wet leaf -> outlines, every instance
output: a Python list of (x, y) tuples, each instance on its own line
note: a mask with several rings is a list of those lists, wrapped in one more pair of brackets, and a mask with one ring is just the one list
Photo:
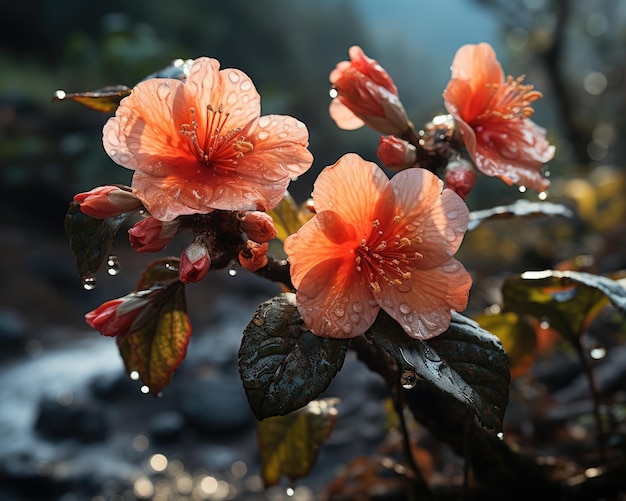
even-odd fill
[(278, 416), (265, 419), (259, 423), (258, 435), (261, 459), (261, 475), (266, 487), (277, 485), (284, 474), (292, 482), (306, 475), (315, 464), (320, 448), (329, 436), (334, 426), (337, 413), (336, 409), (337, 399), (324, 399), (317, 401), (312, 401), (305, 407), (284, 416)]
[(273, 210), (268, 211), (268, 214), (272, 217), (277, 233), (277, 238), (283, 241), (290, 235), (297, 232), (304, 222), (301, 218), (300, 209), (291, 195), (287, 191), (283, 198)]
[(153, 262), (143, 272), (137, 286), (137, 290), (141, 290), (148, 289), (156, 285), (160, 285), (179, 279), (179, 269), (180, 259), (176, 257), (166, 257)]
[(149, 392), (156, 396), (170, 381), (174, 373), (186, 355), (187, 348), (192, 331), (187, 311), (184, 284), (178, 281), (173, 281), (168, 284), (154, 287), (154, 292), (150, 294), (150, 305), (145, 308), (135, 322), (128, 335), (119, 344), (119, 350), (129, 374), (133, 371), (137, 371), (143, 383), (149, 388)]
[(491, 218), (500, 217), (524, 217), (545, 215), (546, 216), (560, 216), (570, 218), (574, 218), (574, 213), (566, 206), (549, 202), (532, 202), (525, 200), (520, 200), (510, 205), (494, 207), (494, 208), (470, 212), (470, 218), (468, 226), (468, 231), (473, 230), (486, 220)]
[(114, 85), (101, 88), (95, 91), (91, 91), (79, 93), (67, 93), (62, 90), (57, 90), (52, 99), (53, 102), (58, 101), (70, 100), (82, 105), (93, 110), (105, 113), (114, 113), (122, 99), (131, 93), (131, 89), (123, 85)]
[(261, 304), (257, 309), (252, 320), (245, 329), (239, 352), (239, 370), (245, 392), (253, 412), (258, 419), (287, 414), (307, 404), (325, 390), (342, 366), (347, 351), (348, 341), (343, 340), (319, 337), (307, 330), (296, 307), (294, 293), (283, 293)]
[(96, 219), (81, 212), (78, 202), (72, 201), (65, 218), (65, 229), (70, 241), (70, 246), (75, 256), (79, 277), (83, 279), (92, 275), (98, 271), (110, 254), (116, 234), (129, 215), (125, 214), (105, 219)]
[(611, 302), (622, 314), (626, 313), (626, 289), (614, 280), (603, 276), (584, 272), (548, 270), (540, 272), (528, 272), (506, 279), (502, 289), (504, 305), (507, 310), (542, 318), (547, 318), (551, 326), (570, 342), (577, 344), (577, 340), (586, 330), (589, 324), (601, 310)]
[(501, 429), (508, 398), (508, 386), (510, 378), (508, 359), (497, 337), (483, 329), (475, 322), (454, 312), (450, 326), (446, 332), (432, 339), (425, 341), (410, 338), (397, 323), (385, 313), (381, 311), (374, 324), (365, 334), (368, 339), (383, 349), (397, 362), (402, 373), (403, 385), (411, 379), (407, 374), (419, 377), (462, 403), (476, 414), (483, 426), (493, 429)]

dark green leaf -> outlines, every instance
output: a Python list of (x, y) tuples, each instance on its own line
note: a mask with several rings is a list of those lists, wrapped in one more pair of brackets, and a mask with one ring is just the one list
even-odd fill
[(98, 219), (87, 215), (82, 212), (78, 203), (74, 201), (70, 203), (65, 220), (65, 229), (70, 241), (70, 246), (75, 256), (79, 276), (82, 280), (91, 276), (99, 270), (110, 254), (116, 233), (129, 215), (125, 214), (105, 219)]
[(454, 312), (448, 331), (427, 341), (410, 338), (397, 323), (385, 313), (381, 311), (374, 324), (365, 334), (373, 343), (386, 351), (398, 364), (402, 372), (402, 382), (406, 389), (414, 384), (416, 377), (420, 377), (443, 392), (452, 396), (474, 412), (485, 427), (500, 430), (508, 398), (508, 387), (510, 375), (507, 357), (499, 340), (492, 334), (484, 330), (475, 322)]
[(67, 93), (62, 90), (57, 90), (52, 99), (53, 102), (56, 101), (68, 100), (73, 101), (93, 110), (106, 113), (114, 113), (122, 99), (131, 93), (131, 89), (123, 85), (108, 86), (94, 91), (78, 93)]
[(253, 412), (258, 419), (287, 414), (307, 404), (326, 389), (343, 364), (348, 344), (347, 340), (332, 339), (319, 337), (307, 330), (296, 307), (294, 294), (283, 293), (259, 305), (252, 320), (244, 330), (242, 342), (239, 352), (239, 369), (244, 389)]
[(576, 343), (579, 336), (585, 332), (589, 323), (609, 301), (622, 313), (626, 313), (626, 290), (618, 282), (603, 276), (584, 272), (547, 270), (540, 272), (528, 272), (507, 279), (502, 288), (504, 307), (519, 314), (527, 314), (540, 318), (547, 317), (551, 326), (572, 343)]
[(267, 418), (259, 423), (258, 433), (261, 459), (261, 475), (267, 487), (278, 484), (282, 475), (287, 476), (292, 482), (306, 475), (315, 464), (321, 446), (329, 436), (334, 426), (337, 413), (335, 406), (337, 399), (326, 399), (311, 402), (305, 407), (287, 415)]
[(574, 214), (570, 209), (563, 205), (549, 202), (532, 202), (525, 200), (520, 200), (507, 206), (500, 206), (489, 209), (470, 212), (468, 230), (469, 231), (474, 229), (487, 219), (498, 217), (521, 217), (542, 215), (553, 216), (561, 216), (569, 218), (573, 218)]
[(151, 302), (137, 318), (130, 332), (119, 344), (119, 350), (128, 372), (137, 371), (143, 383), (148, 387), (151, 394), (156, 395), (169, 383), (175, 371), (185, 357), (192, 330), (187, 311), (184, 284), (178, 281), (174, 281), (166, 286), (156, 287), (150, 298)]

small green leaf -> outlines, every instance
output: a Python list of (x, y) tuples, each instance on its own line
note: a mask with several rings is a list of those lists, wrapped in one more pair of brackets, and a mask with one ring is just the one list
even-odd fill
[(173, 281), (164, 286), (158, 286), (154, 288), (155, 292), (150, 297), (151, 302), (137, 319), (130, 332), (119, 345), (119, 350), (128, 372), (137, 371), (143, 383), (148, 387), (151, 394), (156, 395), (169, 383), (175, 371), (185, 357), (192, 330), (187, 311), (184, 284), (178, 281)]
[(548, 270), (540, 272), (527, 272), (507, 279), (502, 288), (504, 307), (519, 314), (527, 314), (540, 318), (546, 317), (553, 328), (569, 341), (576, 344), (578, 339), (586, 330), (590, 322), (610, 301), (622, 314), (626, 313), (626, 289), (614, 280), (603, 276), (584, 272)]
[(344, 340), (319, 337), (307, 330), (295, 304), (295, 295), (291, 293), (283, 293), (261, 304), (257, 309), (252, 320), (245, 329), (239, 352), (239, 371), (247, 397), (253, 412), (258, 419), (287, 414), (307, 404), (325, 390), (342, 366), (347, 351), (348, 341)]
[(65, 220), (65, 229), (70, 241), (70, 246), (75, 256), (79, 277), (83, 279), (92, 275), (98, 271), (110, 254), (116, 234), (129, 215), (125, 214), (105, 219), (97, 219), (83, 213), (78, 203), (74, 201), (70, 203)]
[(109, 86), (93, 91), (78, 93), (67, 93), (62, 90), (57, 90), (52, 99), (53, 102), (67, 100), (73, 101), (93, 110), (105, 113), (114, 113), (122, 99), (131, 93), (131, 89), (123, 85)]
[(306, 407), (286, 415), (267, 418), (259, 423), (258, 432), (261, 460), (261, 475), (267, 488), (278, 484), (282, 475), (287, 476), (292, 482), (306, 475), (315, 464), (320, 448), (330, 435), (336, 420), (337, 411), (335, 405), (339, 401), (333, 398), (310, 402)]
[(520, 200), (510, 205), (494, 207), (494, 208), (470, 212), (468, 230), (469, 231), (474, 229), (487, 219), (498, 217), (509, 217), (520, 216), (524, 217), (541, 215), (554, 216), (560, 216), (569, 218), (573, 218), (574, 214), (570, 209), (563, 205), (549, 202), (532, 202), (525, 200)]
[(297, 232), (303, 223), (300, 216), (300, 211), (295, 201), (287, 191), (283, 198), (273, 210), (268, 211), (268, 214), (272, 217), (277, 233), (277, 238), (283, 241), (290, 235)]
[(440, 390), (452, 396), (474, 412), (484, 426), (493, 429), (501, 429), (508, 398), (508, 387), (510, 375), (507, 357), (499, 340), (492, 334), (484, 330), (475, 322), (454, 312), (450, 326), (446, 332), (427, 341), (410, 338), (397, 323), (382, 310), (374, 324), (365, 334), (368, 339), (388, 353), (398, 363), (405, 379), (407, 372), (420, 377)]

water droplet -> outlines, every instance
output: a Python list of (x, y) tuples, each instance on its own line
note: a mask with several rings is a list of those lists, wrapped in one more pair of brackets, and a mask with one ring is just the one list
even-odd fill
[(168, 262), (168, 263), (165, 264), (165, 267), (167, 270), (176, 272), (180, 269), (176, 265)]
[(413, 369), (406, 368), (401, 375), (400, 382), (401, 386), (405, 389), (411, 389), (415, 387), (417, 383), (418, 379), (417, 375)]
[(502, 432), (498, 432), (497, 434), (497, 438), (500, 440), (504, 440), (504, 433)]
[(409, 305), (405, 303), (401, 303), (398, 307), (398, 308), (401, 313), (406, 315), (407, 314), (411, 311), (411, 309)]
[(363, 311), (363, 307), (362, 303), (357, 301), (352, 304), (352, 310), (356, 313), (360, 313)]
[(110, 255), (107, 260), (107, 273), (112, 276), (117, 276), (120, 272), (120, 266), (118, 258), (116, 255)]
[(548, 192), (544, 191), (543, 191), (539, 193), (538, 194), (538, 199), (544, 201), (542, 200), (546, 200), (548, 197)]
[(286, 486), (285, 492), (288, 497), (293, 497), (295, 493), (295, 489), (293, 487), (289, 486), (287, 488)]
[(542, 319), (539, 324), (539, 327), (544, 330), (548, 329), (550, 328), (550, 324), (549, 319)]
[(131, 371), (129, 375), (130, 379), (133, 380), (139, 380), (140, 376), (138, 371)]
[(523, 186), (519, 186), (519, 189), (518, 187), (520, 193), (522, 193), (526, 192), (527, 188), (526, 187), (522, 185)]
[(84, 289), (89, 291), (95, 289), (97, 285), (96, 280), (92, 275), (88, 275), (83, 277), (82, 278), (81, 282)]
[(232, 268), (228, 270), (228, 275), (232, 277), (235, 277), (237, 274), (237, 270), (233, 268)]
[(338, 96), (338, 92), (337, 89), (333, 88), (332, 87), (329, 91), (329, 96), (333, 99), (337, 97)]
[(449, 220), (450, 219), (454, 219), (458, 218), (459, 212), (455, 210), (445, 213)]
[(148, 394), (150, 391), (149, 387), (147, 385), (143, 385), (140, 389), (141, 392), (145, 394)]
[(344, 316), (345, 314), (345, 309), (342, 307), (337, 307), (334, 311), (335, 315), (340, 318)]
[(595, 360), (599, 360), (603, 359), (606, 355), (607, 353), (605, 348), (601, 346), (596, 346), (591, 349), (589, 353), (591, 358)]

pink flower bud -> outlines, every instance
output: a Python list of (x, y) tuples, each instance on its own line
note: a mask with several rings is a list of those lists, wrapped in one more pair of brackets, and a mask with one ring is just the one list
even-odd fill
[(465, 199), (471, 191), (475, 183), (477, 177), (475, 171), (469, 162), (463, 159), (457, 159), (449, 162), (446, 167), (445, 172), (445, 180), (446, 186), (456, 192), (461, 198)]
[(94, 188), (90, 191), (78, 194), (74, 196), (74, 200), (79, 204), (82, 212), (95, 218), (103, 219), (134, 211), (138, 209), (142, 206), (142, 202), (131, 192), (120, 188), (116, 186), (107, 185)]
[(413, 166), (417, 161), (417, 152), (416, 147), (406, 141), (394, 136), (381, 136), (377, 153), (379, 160), (388, 168), (398, 171)]
[(397, 88), (385, 70), (374, 60), (366, 56), (360, 47), (352, 46), (349, 51), (351, 61), (341, 61), (330, 74), (329, 78), (336, 95), (330, 105), (330, 114), (340, 128), (349, 129), (355, 129), (365, 124), (383, 134), (400, 135), (412, 126), (398, 96)]
[(109, 336), (119, 336), (123, 337), (128, 335), (136, 318), (145, 306), (149, 304), (149, 300), (145, 297), (145, 293), (135, 292), (123, 297), (105, 302), (97, 308), (89, 312), (85, 315), (85, 319), (88, 325), (101, 332), (102, 335)]
[(242, 218), (242, 222), (241, 226), (243, 231), (247, 234), (248, 238), (256, 242), (261, 243), (268, 242), (277, 236), (277, 232), (272, 218), (268, 213), (257, 211), (245, 212)]
[(248, 240), (246, 249), (240, 251), (238, 258), (240, 263), (243, 268), (251, 272), (254, 272), (266, 266), (268, 262), (267, 253), (269, 246), (267, 242), (260, 244), (251, 240)]
[(133, 227), (128, 230), (130, 244), (133, 249), (138, 252), (156, 252), (162, 250), (172, 239), (176, 234), (178, 230), (178, 222), (174, 221), (161, 221), (151, 216), (136, 223)]
[(181, 255), (179, 271), (179, 277), (182, 283), (193, 283), (198, 282), (204, 278), (208, 272), (211, 266), (211, 259), (209, 255), (208, 250), (204, 242), (201, 238), (196, 240), (185, 249)]

